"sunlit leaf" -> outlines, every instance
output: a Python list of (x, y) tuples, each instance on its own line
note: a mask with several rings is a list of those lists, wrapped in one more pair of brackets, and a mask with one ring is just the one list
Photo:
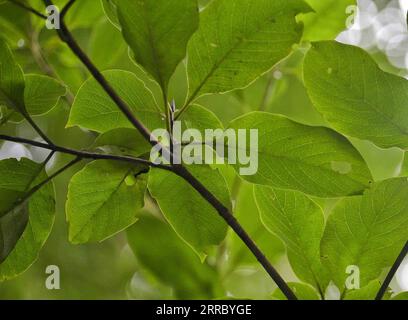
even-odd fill
[(408, 96), (408, 80), (382, 71), (368, 54), (363, 50), (356, 47), (328, 41), (315, 43), (306, 56), (304, 66), (304, 73), (305, 83), (312, 101), (316, 108), (335, 129), (347, 135), (358, 138), (372, 141), (379, 146), (385, 148), (393, 147), (408, 148), (408, 109), (406, 103)]
[[(254, 161), (258, 158), (258, 166), (253, 175), (241, 175), (244, 179), (250, 182), (267, 185), (278, 188), (297, 190), (313, 195), (323, 197), (338, 197), (362, 193), (365, 188), (369, 187), (372, 179), (369, 171), (361, 156), (348, 140), (334, 131), (323, 127), (316, 127), (308, 126), (294, 122), (282, 116), (259, 112), (253, 112), (236, 119), (230, 124), (230, 128), (237, 130), (242, 129), (257, 130), (258, 138), (258, 146), (252, 141), (252, 146), (247, 134), (247, 144), (240, 149), (245, 148), (248, 157), (251, 153)], [(245, 168), (249, 165), (236, 164), (236, 168)]]
[(330, 272), (331, 278), (340, 289), (344, 288), (346, 278), (350, 276), (346, 269), (350, 266), (355, 266), (359, 268), (360, 286), (363, 287), (378, 277), (383, 269), (391, 265), (395, 260), (408, 238), (408, 208), (406, 199), (408, 198), (408, 182), (406, 178), (396, 178), (374, 184), (371, 190), (367, 191), (363, 196), (353, 197), (342, 199), (336, 206), (327, 223), (321, 246), (323, 261)]
[[(188, 243), (199, 253), (206, 252), (209, 246), (219, 244), (226, 237), (227, 226), (223, 219), (219, 216), (217, 212), (198, 192), (183, 179), (173, 173), (158, 169), (153, 169), (150, 171), (148, 187), (151, 193), (158, 203), (159, 206), (166, 218), (180, 237)], [(229, 191), (222, 176), (217, 170), (213, 170), (206, 166), (190, 166), (189, 169), (192, 174), (218, 198), (226, 207), (231, 208)]]
[[(132, 124), (128, 121), (114, 102), (102, 88), (95, 79), (91, 78), (84, 83), (77, 95), (71, 110), (68, 126), (72, 126), (76, 125), (99, 132), (104, 132), (118, 128), (133, 128)], [(126, 71), (112, 70), (103, 72), (104, 75), (118, 93), (129, 106), (138, 118), (141, 121), (148, 127), (153, 129), (165, 127), (165, 123), (160, 113), (154, 97), (147, 87), (133, 73)]]
[(88, 242), (102, 241), (121, 231), (134, 223), (137, 219), (136, 215), (139, 209), (143, 207), (144, 203), (144, 195), (146, 187), (146, 180), (143, 175), (133, 176), (139, 173), (142, 169), (133, 167), (127, 164), (114, 163), (107, 161), (96, 161), (89, 164), (72, 178), (70, 182), (69, 187), (66, 206), (67, 218), (69, 222), (69, 238), (71, 242), (76, 244)]

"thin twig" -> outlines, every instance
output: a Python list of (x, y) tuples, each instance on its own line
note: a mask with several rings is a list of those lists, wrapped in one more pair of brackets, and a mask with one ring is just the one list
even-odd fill
[(405, 257), (407, 256), (408, 252), (408, 241), (407, 241), (401, 251), (396, 260), (392, 266), (385, 279), (381, 287), (376, 296), (375, 300), (381, 300), (386, 292), (394, 276), (401, 264)]

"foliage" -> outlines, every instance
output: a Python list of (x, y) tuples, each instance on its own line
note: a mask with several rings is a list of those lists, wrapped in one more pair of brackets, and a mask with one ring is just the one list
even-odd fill
[[(56, 256), (60, 246), (66, 250), (66, 261), (58, 255), (72, 282), (90, 288), (88, 298), (113, 297), (98, 289), (115, 287), (120, 294), (112, 298), (211, 299), (224, 297), (286, 299), (296, 295), (298, 299), (313, 300), (325, 299), (328, 288), (335, 285), (340, 291), (342, 299), (374, 299), (384, 283), (384, 272), (394, 264), (408, 238), (408, 194), (406, 153), (408, 146), (407, 79), (382, 71), (368, 51), (338, 42), (334, 38), (345, 28), (346, 9), (356, 1), (310, 0), (87, 0), (74, 2), (61, 23), (65, 27), (58, 31), (47, 29), (40, 15), (45, 11), (41, 0), (24, 1), (37, 12), (37, 17), (12, 1), (0, 1), (0, 140), (27, 145), (25, 156), (10, 156), (0, 152), (0, 208), (0, 298), (23, 296), (17, 284), (33, 281)], [(237, 164), (158, 164), (150, 162), (151, 141), (147, 138), (152, 130), (170, 127), (174, 120), (180, 120), (183, 129), (195, 128), (203, 135), (208, 128), (239, 133), (241, 129), (258, 130), (258, 145), (229, 151), (258, 154), (258, 169), (255, 175), (242, 175)], [(361, 288), (355, 291), (346, 286), (348, 266), (359, 266)], [(286, 256), (288, 267), (278, 264), (277, 271), (286, 279), (266, 274)], [(77, 273), (85, 260), (96, 269), (85, 276)], [(63, 289), (60, 298), (75, 298), (79, 288)], [(45, 293), (37, 288), (34, 297), (50, 297), (53, 293)], [(211, 143), (204, 141), (212, 154), (219, 150)], [(392, 299), (406, 299), (406, 293), (401, 293)], [(62, 8), (66, 1), (55, 1)], [(52, 241), (44, 245), (51, 232)], [(67, 223), (60, 216), (65, 212)], [(42, 256), (34, 265), (43, 247)], [(266, 264), (264, 255), (273, 265)]]

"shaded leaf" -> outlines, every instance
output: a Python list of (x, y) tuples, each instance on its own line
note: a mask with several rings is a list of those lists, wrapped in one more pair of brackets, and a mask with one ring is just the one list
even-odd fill
[(358, 266), (360, 275), (360, 286), (363, 287), (380, 275), (382, 269), (392, 265), (408, 238), (408, 206), (407, 202), (408, 194), (408, 182), (406, 178), (396, 178), (377, 183), (362, 196), (346, 198), (341, 200), (334, 209), (328, 220), (322, 241), (321, 250), (324, 264), (330, 272), (331, 278), (339, 288), (344, 288), (346, 278), (350, 275), (345, 272), (348, 266)]
[[(318, 294), (314, 288), (309, 285), (301, 283), (289, 282), (288, 285), (292, 290), (295, 294), (298, 299), (301, 300), (320, 300)], [(272, 298), (276, 300), (288, 300), (279, 288), (278, 287), (272, 295)]]
[[(131, 124), (112, 100), (95, 79), (91, 78), (84, 83), (77, 95), (73, 104), (67, 126), (79, 126), (99, 132), (104, 132), (118, 128), (134, 128)], [(118, 70), (103, 71), (103, 74), (117, 92), (130, 107), (137, 118), (149, 128), (152, 129), (165, 127), (165, 123), (162, 118), (155, 100), (149, 89), (131, 72)]]
[(193, 36), (188, 46), (188, 57), (189, 101), (204, 94), (224, 92), (245, 87), (290, 53), (292, 46), (300, 40), (302, 29), (296, 22), (295, 17), (299, 12), (308, 12), (309, 8), (302, 0), (278, 0), (274, 1), (266, 0), (214, 0), (200, 14), (200, 24), (199, 29)]
[[(248, 157), (252, 151), (253, 157), (258, 157), (258, 169), (254, 175), (243, 175), (244, 180), (254, 183), (268, 185), (276, 188), (298, 190), (308, 194), (323, 197), (337, 197), (362, 193), (365, 188), (369, 187), (372, 177), (364, 161), (361, 156), (348, 140), (329, 128), (308, 126), (294, 122), (282, 116), (259, 112), (252, 112), (232, 121), (229, 127), (235, 130), (246, 129), (258, 130), (258, 148), (254, 145), (250, 145), (248, 136), (245, 148)], [(241, 168), (240, 164), (234, 167)]]

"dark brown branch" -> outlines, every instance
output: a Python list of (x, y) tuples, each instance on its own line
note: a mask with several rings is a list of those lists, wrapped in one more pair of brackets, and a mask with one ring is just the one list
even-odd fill
[(407, 256), (408, 252), (408, 241), (407, 241), (404, 246), (393, 265), (392, 266), (385, 279), (381, 287), (376, 296), (375, 300), (381, 300), (386, 292), (393, 278), (401, 264), (405, 257)]

